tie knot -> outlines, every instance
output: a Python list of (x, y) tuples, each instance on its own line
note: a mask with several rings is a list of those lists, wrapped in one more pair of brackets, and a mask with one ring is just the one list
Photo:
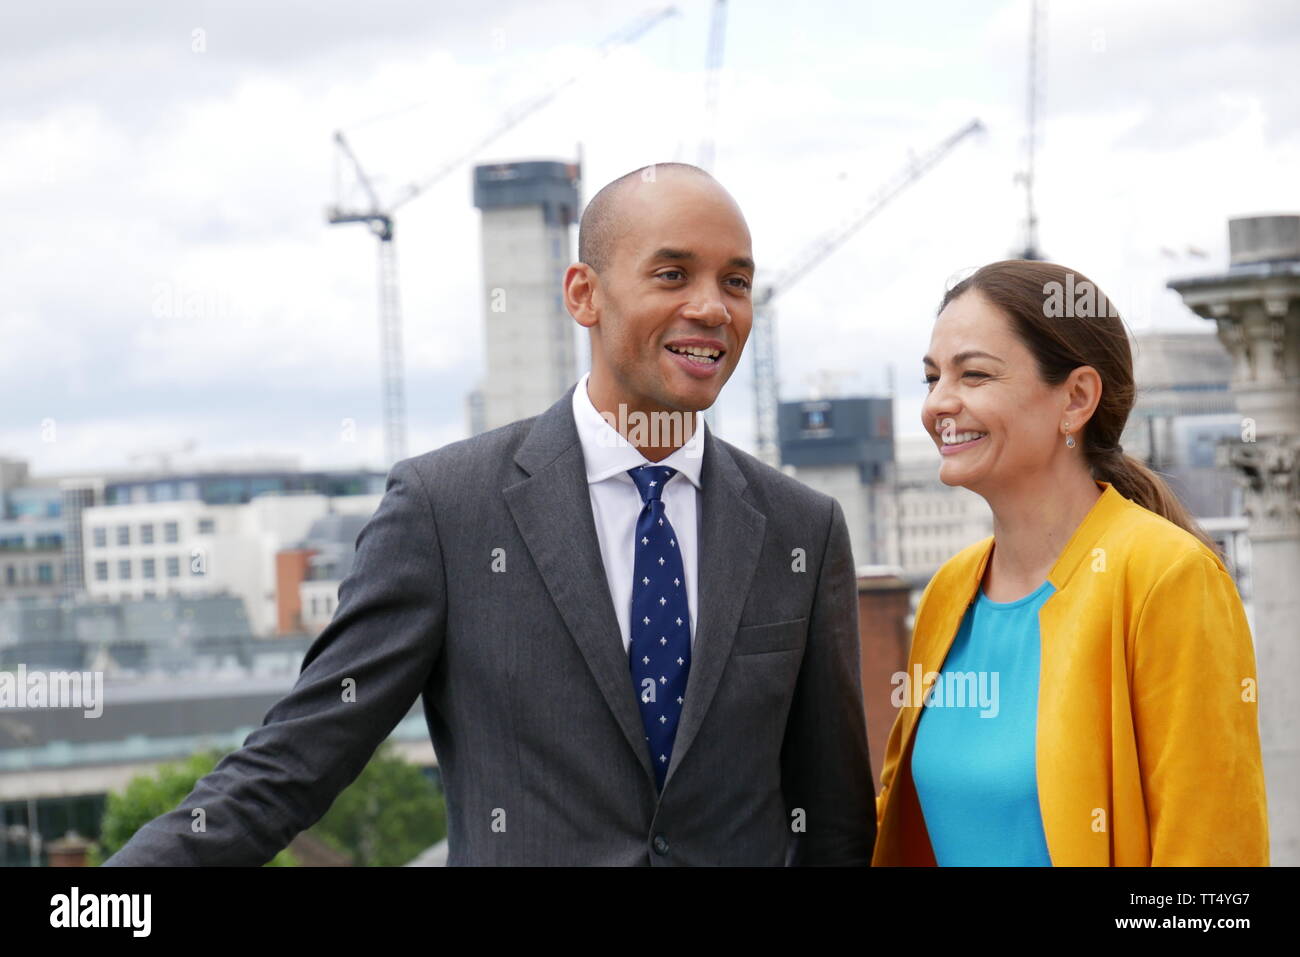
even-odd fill
[(628, 470), (628, 474), (632, 477), (637, 486), (643, 501), (647, 503), (660, 500), (662, 491), (667, 482), (677, 473), (675, 469), (669, 467), (657, 465), (646, 465)]

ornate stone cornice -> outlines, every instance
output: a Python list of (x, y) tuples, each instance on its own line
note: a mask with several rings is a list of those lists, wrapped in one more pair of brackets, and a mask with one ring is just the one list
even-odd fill
[(1274, 437), (1254, 441), (1219, 445), (1216, 465), (1233, 467), (1237, 481), (1245, 490), (1244, 510), (1250, 520), (1252, 536), (1274, 534), (1293, 535), (1300, 531), (1300, 443), (1295, 438), (1283, 439)]

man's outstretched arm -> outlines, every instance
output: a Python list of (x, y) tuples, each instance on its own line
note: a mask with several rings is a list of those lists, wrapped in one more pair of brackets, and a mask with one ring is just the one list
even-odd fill
[(338, 794), (357, 778), (377, 747), (412, 707), (440, 653), (446, 621), (445, 583), (439, 542), (429, 497), (413, 466), (406, 460), (393, 465), (380, 506), (359, 534), (353, 568), (340, 585), (337, 612), (307, 652), (296, 686), (270, 709), (262, 725), (196, 785), (180, 807), (147, 823), (106, 865), (263, 865), (324, 815)]

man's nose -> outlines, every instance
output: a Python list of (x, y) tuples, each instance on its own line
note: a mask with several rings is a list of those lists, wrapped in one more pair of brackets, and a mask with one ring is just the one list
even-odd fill
[(693, 319), (712, 325), (717, 325), (730, 321), (731, 315), (726, 305), (718, 295), (710, 296), (701, 292), (682, 313), (688, 318)]

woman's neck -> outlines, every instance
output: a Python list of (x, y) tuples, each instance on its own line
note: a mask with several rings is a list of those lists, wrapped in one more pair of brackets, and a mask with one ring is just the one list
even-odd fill
[[(984, 495), (993, 513), (994, 547), (986, 571), (985, 592), (993, 600), (1015, 600), (1030, 592), (1045, 580), (1071, 538), (1103, 491), (1088, 473), (1071, 468), (1069, 475), (1052, 475), (1024, 481), (993, 496)], [(1005, 597), (1000, 598), (988, 593), (993, 589)]]

